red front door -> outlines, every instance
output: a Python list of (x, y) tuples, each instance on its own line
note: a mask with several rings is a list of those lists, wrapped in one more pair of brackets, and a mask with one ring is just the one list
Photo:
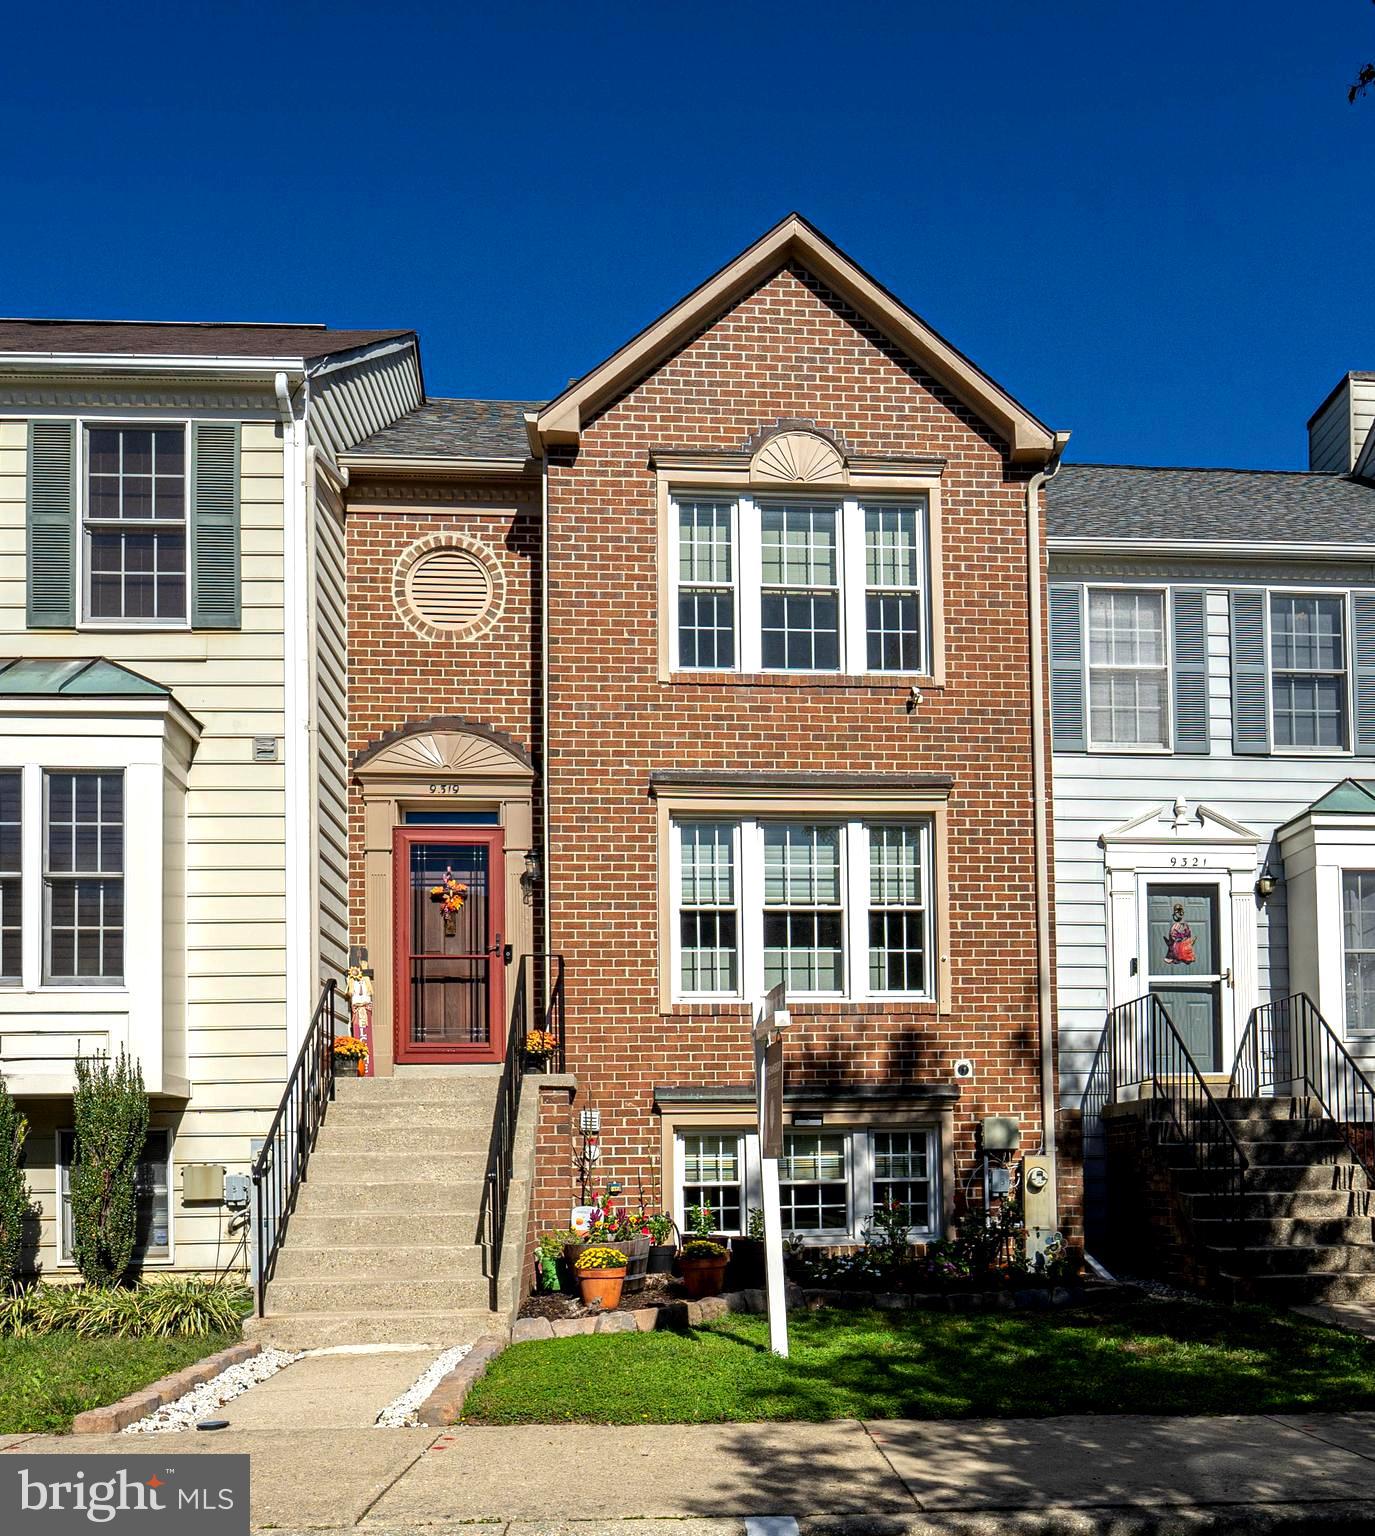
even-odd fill
[[(500, 1062), (504, 1053), (504, 877), (501, 829), (426, 827), (399, 827), (394, 834), (395, 988), (395, 1058), (398, 1063)], [(449, 881), (466, 887), (459, 910), (448, 913), (435, 888), (445, 890)]]

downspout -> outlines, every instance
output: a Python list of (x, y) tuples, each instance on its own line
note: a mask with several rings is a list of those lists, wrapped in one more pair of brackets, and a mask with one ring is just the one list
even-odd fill
[(551, 952), (552, 922), (550, 864), (549, 723), (550, 714), (549, 683), (550, 675), (549, 616), (549, 458), (547, 447), (541, 455), (540, 625), (541, 679), (541, 737), (539, 750), (541, 807), (540, 863), (543, 897), (543, 949), (546, 956)]
[(1068, 433), (1056, 433), (1051, 458), (1028, 480), (1026, 494), (1028, 566), (1033, 792), (1033, 841), (1034, 845), (1042, 1150), (1050, 1165), (1051, 1188), (1058, 1227), (1058, 1185), (1054, 1040), (1055, 1002), (1051, 984), (1050, 877), (1043, 632), (1043, 547), (1040, 496), (1044, 485), (1058, 472)]

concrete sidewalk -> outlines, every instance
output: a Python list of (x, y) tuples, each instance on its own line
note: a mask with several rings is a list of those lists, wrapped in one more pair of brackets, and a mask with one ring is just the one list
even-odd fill
[[(459, 1427), (445, 1431), (243, 1429), (149, 1437), (7, 1437), (5, 1452), (250, 1453), (253, 1463), (253, 1525), (288, 1532), (353, 1530), (364, 1536), (483, 1529), (496, 1536), (631, 1531), (640, 1536), (740, 1536), (751, 1517), (795, 1517), (804, 1536), (915, 1536), (1004, 1532), (1162, 1536), (1166, 1532), (1370, 1530), (1375, 1517), (1375, 1414), (1288, 1417), (1172, 1418), (1117, 1416), (950, 1423), (897, 1421), (746, 1425)], [(763, 1536), (784, 1536), (795, 1528), (791, 1521), (752, 1527)]]

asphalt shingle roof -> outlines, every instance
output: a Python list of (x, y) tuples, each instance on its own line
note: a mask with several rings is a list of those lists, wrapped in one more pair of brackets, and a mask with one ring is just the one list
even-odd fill
[(1375, 487), (1342, 475), (1303, 472), (1065, 464), (1046, 487), (1048, 536), (1052, 538), (1173, 540), (1182, 544), (1197, 541), (1375, 544)]
[(530, 455), (524, 420), (525, 412), (542, 409), (543, 401), (523, 401), (432, 398), (349, 451), (351, 455), (386, 457), (479, 457), (525, 459)]
[(51, 355), (112, 354), (140, 356), (255, 357), (314, 359), (412, 335), (412, 330), (334, 330), (322, 325), (289, 325), (206, 322), (168, 323), (16, 319), (0, 319), (0, 353)]

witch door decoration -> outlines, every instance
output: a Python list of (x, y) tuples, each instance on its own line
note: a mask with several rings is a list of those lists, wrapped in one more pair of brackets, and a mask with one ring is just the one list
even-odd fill
[(1166, 965), (1192, 965), (1196, 958), (1193, 930), (1184, 919), (1184, 907), (1177, 902), (1172, 908), (1172, 920), (1166, 936), (1165, 961)]

